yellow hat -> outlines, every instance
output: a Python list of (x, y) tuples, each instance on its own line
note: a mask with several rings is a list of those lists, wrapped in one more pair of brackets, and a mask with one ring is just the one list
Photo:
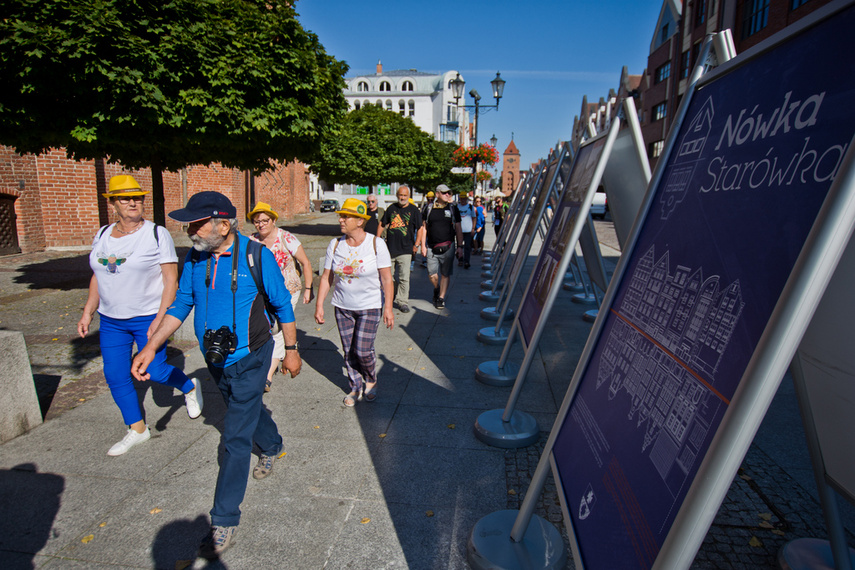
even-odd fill
[(459, 193), (459, 197), (464, 198), (468, 198), (469, 196), (469, 192), (467, 191), (462, 191)]
[(141, 196), (148, 194), (150, 191), (143, 191), (137, 181), (131, 175), (118, 175), (111, 177), (109, 183), (108, 192), (101, 194), (106, 198), (118, 197)]
[(340, 210), (336, 211), (337, 214), (342, 215), (358, 217), (365, 219), (370, 219), (370, 215), (367, 214), (367, 207), (364, 202), (356, 198), (347, 198)]
[(278, 219), (278, 214), (273, 210), (269, 204), (262, 202), (257, 202), (255, 206), (251, 211), (247, 213), (246, 217), (248, 221), (252, 221), (253, 217), (257, 214), (261, 213), (265, 213), (269, 215), (274, 221)]
[(415, 205), (415, 200), (414, 202), (413, 198), (409, 198), (408, 200), (409, 204), (414, 205)]
[(435, 197), (435, 193), (433, 191), (429, 191), (425, 195), (427, 199), (432, 199)]

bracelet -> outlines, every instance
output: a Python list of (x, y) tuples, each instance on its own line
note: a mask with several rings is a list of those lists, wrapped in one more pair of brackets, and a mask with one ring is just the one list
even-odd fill
[(311, 290), (314, 288), (311, 286), (309, 287), (305, 287), (305, 290)]

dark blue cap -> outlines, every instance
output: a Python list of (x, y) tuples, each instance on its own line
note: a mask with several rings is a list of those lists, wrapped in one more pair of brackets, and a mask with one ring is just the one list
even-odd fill
[(190, 223), (210, 218), (236, 218), (237, 214), (236, 209), (225, 195), (214, 191), (203, 191), (192, 196), (188, 201), (184, 208), (170, 212), (169, 217), (179, 222), (186, 223)]

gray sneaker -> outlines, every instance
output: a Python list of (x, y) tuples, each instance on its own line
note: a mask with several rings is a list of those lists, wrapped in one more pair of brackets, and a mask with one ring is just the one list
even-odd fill
[(260, 455), (257, 463), (253, 471), (252, 475), (254, 479), (259, 480), (263, 479), (269, 475), (272, 471), (275, 459), (275, 456), (271, 455)]
[(234, 543), (233, 539), (236, 532), (237, 526), (212, 526), (210, 531), (200, 546), (199, 551), (199, 556), (209, 560), (217, 558)]

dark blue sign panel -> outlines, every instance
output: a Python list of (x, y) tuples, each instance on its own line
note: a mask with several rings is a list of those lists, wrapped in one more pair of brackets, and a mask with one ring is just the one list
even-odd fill
[(726, 412), (855, 132), (855, 93), (850, 35), (855, 26), (855, 9), (849, 9), (701, 87), (693, 97), (666, 164), (611, 305), (555, 442), (553, 454), (584, 568), (649, 568), (653, 564)]
[(575, 227), (581, 204), (589, 187), (606, 138), (602, 136), (589, 144), (581, 147), (574, 162), (570, 153), (566, 153), (555, 181), (556, 191), (562, 198), (549, 227), (542, 251), (537, 261), (531, 281), (524, 295), (518, 321), (527, 346), (531, 344), (535, 329), (540, 318), (551, 287), (557, 276), (557, 270), (561, 259), (567, 246), (574, 248), (575, 244), (568, 243)]

